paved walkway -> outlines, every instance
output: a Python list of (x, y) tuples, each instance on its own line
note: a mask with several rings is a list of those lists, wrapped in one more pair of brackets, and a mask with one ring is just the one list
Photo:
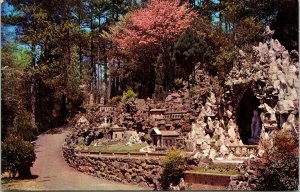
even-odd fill
[(68, 165), (64, 160), (62, 154), (62, 145), (67, 134), (67, 131), (63, 131), (62, 133), (54, 134), (46, 134), (39, 137), (35, 143), (36, 152), (37, 158), (31, 170), (32, 174), (39, 176), (34, 180), (44, 188), (51, 190), (146, 190), (139, 186), (119, 183), (102, 179), (81, 173), (70, 167)]

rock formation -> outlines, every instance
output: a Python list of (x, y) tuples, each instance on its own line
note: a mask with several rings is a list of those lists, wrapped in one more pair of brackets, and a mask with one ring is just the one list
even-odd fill
[[(247, 55), (244, 51), (240, 50), (238, 60), (233, 67), (226, 79), (225, 88), (221, 97), (221, 104), (217, 104), (215, 94), (212, 89), (202, 106), (198, 101), (195, 106), (199, 108), (199, 115), (197, 120), (193, 125), (190, 133), (188, 139), (189, 150), (197, 150), (201, 153), (207, 155), (208, 148), (206, 144), (212, 141), (217, 148), (215, 157), (226, 157), (229, 153), (228, 147), (233, 146), (244, 146), (239, 137), (240, 128), (237, 123), (240, 101), (248, 89), (254, 93), (254, 97), (261, 103), (257, 107), (260, 111), (260, 118), (262, 125), (260, 137), (266, 137), (266, 131), (270, 131), (282, 128), (297, 133), (299, 128), (295, 122), (295, 115), (298, 114), (299, 95), (298, 60), (298, 52), (294, 50), (290, 52), (276, 40), (272, 39), (273, 32), (268, 26), (264, 34), (265, 41), (258, 44), (258, 46), (253, 46), (253, 55)], [(204, 79), (204, 74), (201, 70), (197, 70), (195, 80), (196, 82)], [(216, 119), (219, 110), (223, 111), (221, 120)], [(212, 137), (205, 137), (209, 131), (212, 131)], [(242, 154), (247, 152), (240, 150), (235, 151)], [(197, 145), (202, 146), (197, 149)], [(264, 152), (260, 149), (260, 153)]]

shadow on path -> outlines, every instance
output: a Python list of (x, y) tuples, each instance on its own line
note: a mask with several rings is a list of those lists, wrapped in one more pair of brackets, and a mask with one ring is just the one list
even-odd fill
[(82, 173), (77, 171), (69, 166), (64, 160), (62, 153), (62, 145), (66, 136), (68, 131), (64, 130), (60, 131), (56, 130), (56, 134), (44, 134), (38, 137), (35, 143), (35, 147), (37, 158), (31, 170), (32, 174), (38, 176), (35, 181), (47, 189), (52, 190), (146, 190), (140, 186), (134, 185), (124, 184), (106, 180), (88, 175)]

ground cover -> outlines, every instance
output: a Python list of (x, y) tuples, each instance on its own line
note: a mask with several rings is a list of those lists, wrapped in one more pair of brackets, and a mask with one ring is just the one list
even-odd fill
[(47, 189), (38, 183), (33, 179), (28, 179), (24, 180), (14, 179), (2, 178), (1, 180), (2, 190), (24, 190), (29, 191), (27, 190), (34, 191), (38, 191), (45, 190)]
[(191, 172), (200, 173), (208, 174), (225, 175), (235, 175), (239, 174), (238, 170), (236, 165), (227, 165), (213, 164), (206, 167), (198, 167), (198, 168), (191, 171)]
[(94, 146), (88, 146), (88, 150), (94, 152), (139, 152), (139, 150), (147, 145), (146, 143), (136, 144), (129, 145), (125, 145), (125, 143), (119, 143), (115, 144), (108, 145)]

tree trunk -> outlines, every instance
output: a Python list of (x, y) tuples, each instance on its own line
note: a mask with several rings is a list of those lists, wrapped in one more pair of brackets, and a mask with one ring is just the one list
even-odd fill
[(31, 80), (31, 123), (33, 127), (36, 127), (36, 81), (35, 77), (32, 77)]
[[(82, 52), (82, 44), (80, 43), (78, 43), (79, 51), (79, 71), (80, 81), (82, 78), (82, 63), (83, 59)], [(78, 26), (82, 25), (81, 24), (81, 16), (82, 18), (81, 13), (81, 9), (82, 11), (81, 3), (78, 8)], [(82, 39), (79, 40), (82, 41)]]
[(164, 93), (164, 84), (163, 86), (164, 82), (164, 68), (163, 64), (158, 61), (155, 65), (155, 83), (154, 98), (155, 100), (159, 100), (159, 101), (163, 99)]
[(108, 70), (105, 72), (109, 73), (107, 75), (108, 82), (106, 83), (108, 83), (107, 92), (107, 100), (110, 99), (111, 93), (111, 77), (109, 67)]
[(94, 82), (95, 78), (95, 74), (94, 57), (94, 51), (93, 34), (93, 29), (94, 31), (93, 22), (93, 11), (91, 8), (90, 13), (90, 21), (91, 35), (90, 48), (91, 46), (90, 51), (90, 58), (91, 56), (90, 61), (91, 73), (90, 90), (91, 94), (93, 91), (93, 89), (95, 81)]
[(109, 92), (108, 89), (109, 85), (108, 78), (108, 58), (106, 57), (104, 61), (104, 72), (103, 70), (104, 78), (104, 83), (105, 87), (104, 94), (106, 98), (109, 94), (107, 93)]
[[(33, 74), (31, 78), (30, 95), (31, 93), (31, 123), (32, 127), (37, 127), (36, 124), (36, 79), (35, 75)], [(35, 44), (34, 46), (33, 44), (32, 49), (33, 56), (31, 66), (34, 74), (35, 64), (36, 65), (35, 61), (36, 57), (35, 50)], [(38, 130), (37, 131), (38, 133)]]
[(31, 166), (27, 165), (28, 166), (22, 166), (18, 167), (19, 178), (31, 178), (32, 176), (30, 169)]

